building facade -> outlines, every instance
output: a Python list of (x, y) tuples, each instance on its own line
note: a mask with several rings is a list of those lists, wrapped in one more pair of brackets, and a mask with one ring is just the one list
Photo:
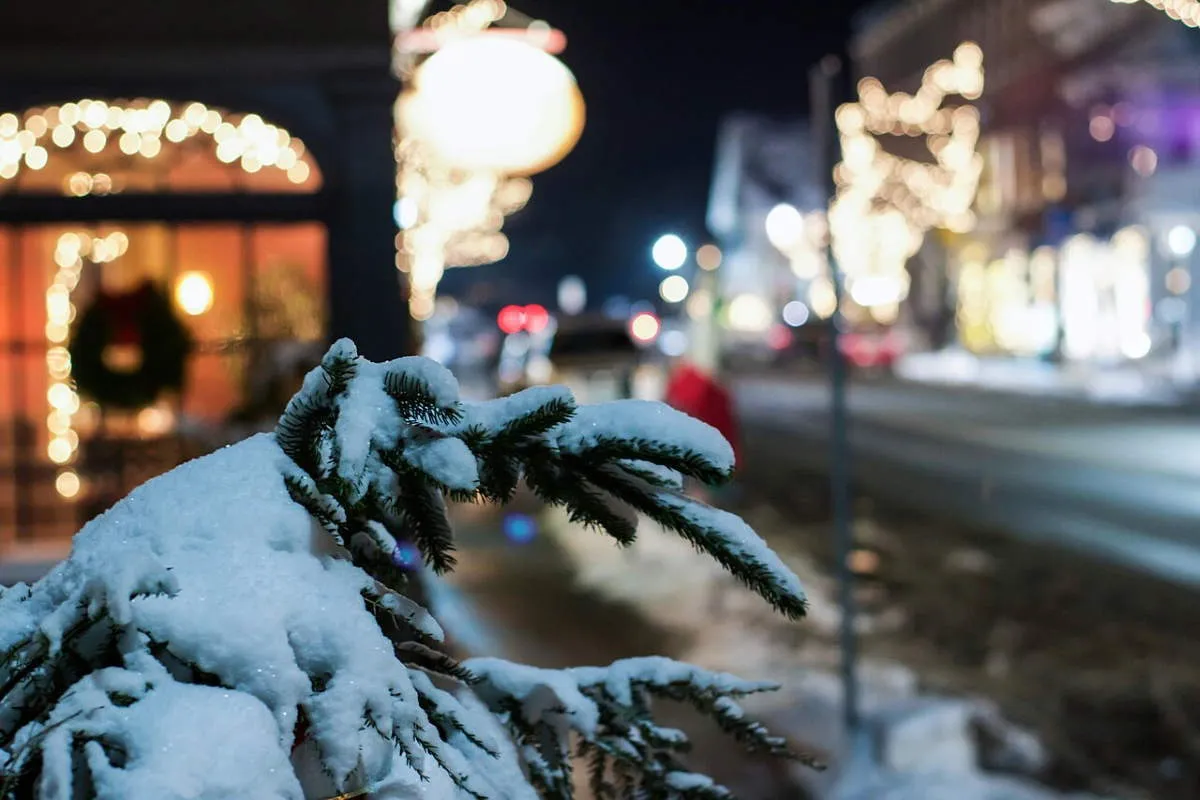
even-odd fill
[(980, 100), (984, 170), (976, 202), (977, 221), (970, 231), (937, 236), (936, 268), (944, 273), (957, 311), (957, 339), (971, 351), (1059, 358), (1073, 362), (1105, 363), (1175, 356), (1193, 341), (1191, 270), (1195, 243), (1196, 124), (1198, 58), (1196, 31), (1146, 4), (1090, 0), (918, 0), (884, 5), (863, 16), (852, 50), (858, 75), (876, 77), (891, 90), (914, 91), (926, 66), (967, 40), (977, 43), (985, 56), (986, 88)]
[(723, 254), (718, 281), (723, 345), (728, 348), (765, 343), (771, 330), (782, 324), (782, 309), (795, 299), (807, 303), (815, 284), (819, 308), (828, 316), (828, 293), (820, 294), (826, 272), (821, 243), (824, 208), (823, 193), (817, 170), (809, 120), (779, 120), (752, 114), (734, 114), (724, 120), (719, 128), (714, 172), (709, 201), (707, 224)]
[[(387, 0), (348, 0), (334, 8), (320, 1), (216, 0), (193, 8), (150, 0), (100, 4), (72, 2), (26, 5), (0, 31), (0, 250), (0, 555), (43, 547), (58, 548), (79, 524), (136, 482), (171, 466), (181, 455), (173, 448), (183, 424), (220, 423), (249, 401), (255, 372), (278, 353), (262, 344), (313, 343), (350, 335), (364, 354), (377, 360), (412, 351), (396, 248), (393, 107), (399, 88), (392, 71), (393, 38)], [(168, 290), (194, 343), (182, 391), (140, 408), (106, 408), (77, 387), (68, 355), (78, 318), (106, 298), (115, 302), (144, 280)]]

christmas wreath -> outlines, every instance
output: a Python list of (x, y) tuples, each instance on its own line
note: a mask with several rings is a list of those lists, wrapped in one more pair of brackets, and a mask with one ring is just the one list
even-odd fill
[(149, 280), (133, 291), (119, 294), (99, 293), (94, 302), (80, 315), (70, 346), (72, 373), (80, 393), (104, 406), (125, 409), (138, 409), (154, 403), (166, 390), (182, 390), (187, 357), (193, 346), (186, 327), (175, 312), (168, 295)]

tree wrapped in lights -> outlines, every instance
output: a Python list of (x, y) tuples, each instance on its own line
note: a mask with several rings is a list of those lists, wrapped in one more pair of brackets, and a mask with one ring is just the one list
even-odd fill
[(430, 613), (405, 595), (411, 553), (439, 573), (455, 567), (454, 536), (446, 517), (447, 500), (506, 502), (523, 480), (546, 502), (568, 508), (573, 519), (629, 545), (637, 534), (629, 507), (689, 541), (789, 618), (803, 617), (806, 603), (798, 580), (740, 518), (704, 505), (681, 491), (684, 475), (709, 483), (727, 478), (734, 464), (730, 446), (715, 430), (661, 404), (630, 400), (579, 409), (565, 388), (540, 387), (487, 403), (462, 403), (454, 377), (432, 361), (413, 357), (382, 364), (367, 362), (344, 340), (335, 344), (292, 399), (275, 430), (198, 459), (146, 484), (79, 532), (69, 558), (39, 583), (0, 590), (0, 799), (94, 797), (103, 800), (172, 800), (198, 796), (291, 800), (375, 796), (406, 800), (570, 798), (578, 761), (597, 800), (640, 797), (720, 800), (731, 793), (686, 767), (687, 736), (653, 721), (652, 701), (664, 698), (693, 705), (751, 751), (780, 756), (789, 752), (784, 741), (745, 717), (738, 698), (774, 688), (659, 658), (638, 658), (599, 668), (544, 670), (487, 658), (458, 663), (439, 648), (443, 632)]
[[(524, 207), (531, 194), (530, 176), (554, 165), (572, 149), (583, 128), (583, 103), (572, 74), (549, 52), (550, 30), (538, 35), (531, 19), (523, 18), (500, 0), (474, 0), (431, 16), (419, 30), (399, 37), (396, 65), (409, 88), (397, 101), (399, 222), (403, 231), (398, 265), (409, 273), (412, 317), (424, 320), (433, 314), (436, 288), (446, 268), (483, 265), (504, 259), (509, 243), (501, 231), (504, 218)], [(524, 27), (529, 36), (492, 35), (502, 21), (510, 34)], [(422, 47), (433, 52), (422, 61), (417, 56)]]
[[(837, 192), (829, 213), (830, 232), (839, 267), (844, 271), (850, 297), (860, 305), (894, 311), (908, 294), (907, 262), (920, 249), (926, 233), (935, 227), (960, 232), (970, 230), (974, 223), (972, 209), (984, 163), (976, 151), (981, 126), (978, 109), (966, 103), (955, 108), (945, 107), (946, 98), (957, 95), (969, 101), (979, 98), (984, 88), (983, 55), (978, 45), (968, 42), (957, 47), (952, 60), (939, 60), (925, 71), (920, 89), (914, 94), (888, 92), (878, 80), (866, 77), (858, 84), (858, 101), (839, 107), (836, 117), (844, 160), (835, 168)], [(932, 162), (919, 161), (890, 154), (881, 146), (878, 136), (924, 137)]]

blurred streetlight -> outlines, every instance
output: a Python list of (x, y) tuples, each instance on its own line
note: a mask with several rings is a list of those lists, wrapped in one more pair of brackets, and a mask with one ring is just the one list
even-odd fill
[(672, 304), (681, 302), (686, 298), (690, 291), (690, 286), (686, 278), (680, 275), (670, 275), (661, 282), (659, 289), (660, 295), (664, 301)]
[(654, 244), (652, 248), (652, 257), (655, 264), (662, 269), (672, 271), (679, 269), (686, 262), (688, 255), (688, 250), (686, 245), (680, 237), (674, 234), (667, 234), (660, 237)]
[(560, 281), (557, 294), (558, 304), (561, 310), (568, 315), (580, 314), (585, 308), (587, 303), (587, 294), (586, 285), (582, 278), (572, 275), (564, 278)]
[(770, 243), (780, 250), (786, 252), (793, 248), (804, 234), (805, 227), (804, 218), (797, 208), (787, 203), (780, 203), (771, 209), (766, 218), (765, 223), (766, 233)]
[(1170, 254), (1178, 258), (1185, 258), (1191, 255), (1197, 245), (1197, 234), (1193, 229), (1185, 225), (1176, 225), (1168, 231), (1166, 242)]
[(720, 267), (723, 259), (723, 255), (720, 249), (716, 245), (710, 244), (702, 245), (697, 251), (696, 256), (697, 263), (700, 268), (707, 271), (713, 271)]
[(782, 319), (789, 327), (799, 327), (804, 325), (808, 320), (810, 316), (810, 310), (802, 301), (794, 300), (785, 305), (782, 311)]

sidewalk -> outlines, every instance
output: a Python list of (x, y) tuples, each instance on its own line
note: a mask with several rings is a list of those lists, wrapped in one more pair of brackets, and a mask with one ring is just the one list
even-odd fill
[(1187, 401), (1193, 392), (1175, 380), (1172, 363), (1160, 361), (1144, 361), (1112, 366), (1055, 364), (1031, 358), (1001, 357), (979, 357), (957, 348), (930, 353), (914, 353), (901, 358), (894, 367), (897, 377), (911, 382), (946, 386), (971, 387), (994, 392), (1069, 399), (1081, 399), (1100, 404), (1119, 405), (1178, 405)]
[[(1050, 800), (1063, 796), (1016, 775), (981, 772), (972, 726), (997, 718), (986, 701), (924, 695), (915, 672), (893, 661), (866, 657), (859, 666), (862, 711), (867, 731), (863, 750), (849, 746), (842, 724), (842, 689), (836, 673), (838, 616), (833, 585), (799, 547), (780, 547), (780, 555), (806, 584), (811, 605), (809, 618), (800, 625), (783, 620), (705, 557), (694, 552), (685, 541), (643, 520), (636, 543), (625, 549), (579, 534), (560, 512), (546, 513), (546, 531), (572, 559), (580, 584), (613, 600), (634, 605), (650, 620), (669, 630), (686, 633), (691, 643), (681, 658), (708, 668), (782, 683), (783, 690), (748, 700), (747, 711), (804, 750), (816, 750), (832, 767), (822, 773), (794, 764), (789, 774), (814, 797), (836, 800)], [(864, 614), (858, 619), (863, 634), (891, 625), (885, 618)]]

